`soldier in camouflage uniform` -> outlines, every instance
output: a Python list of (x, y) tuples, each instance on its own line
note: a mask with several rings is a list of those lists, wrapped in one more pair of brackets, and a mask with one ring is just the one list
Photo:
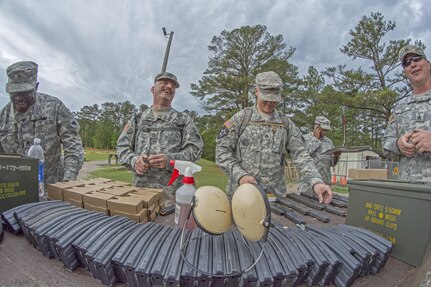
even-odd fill
[[(83, 164), (83, 148), (79, 132), (79, 125), (68, 108), (57, 98), (37, 92), (38, 86), (37, 78), (38, 64), (28, 61), (15, 63), (7, 68), (8, 82), (6, 88), (11, 100), (0, 112), (0, 152), (20, 154), (27, 154), (30, 147), (33, 143), (34, 138), (40, 138), (42, 147), (45, 155), (44, 168), (45, 182), (50, 183), (64, 180), (75, 180)], [(63, 149), (64, 155), (64, 163), (61, 154)]]
[(316, 169), (309, 154), (307, 153), (302, 135), (293, 122), (275, 108), (281, 97), (280, 91), (283, 84), (281, 79), (274, 71), (260, 73), (256, 76), (255, 87), (257, 102), (256, 106), (239, 111), (229, 120), (225, 122), (217, 137), (216, 144), (216, 163), (230, 176), (227, 190), (230, 194), (235, 191), (240, 184), (249, 183), (260, 184), (268, 192), (283, 195), (287, 192), (285, 182), (284, 171), (286, 150), (294, 161), (302, 174), (307, 176), (314, 191), (318, 196), (321, 202), (329, 203), (332, 198), (332, 190), (323, 181)]
[(134, 114), (125, 126), (117, 142), (117, 154), (120, 163), (132, 169), (133, 175), (134, 185), (139, 186), (157, 188), (163, 188), (171, 201), (174, 198), (173, 191), (177, 189), (181, 183), (181, 178), (177, 179), (171, 187), (166, 187), (173, 172), (173, 167), (169, 165), (170, 160), (181, 160), (194, 162), (200, 159), (203, 148), (203, 142), (198, 130), (190, 116), (184, 113), (178, 112), (170, 106), (176, 91), (179, 86), (176, 76), (170, 73), (161, 73), (155, 77), (154, 85), (151, 89), (153, 97), (153, 105), (141, 114)]
[(422, 48), (412, 45), (408, 45), (400, 50), (399, 56), (405, 75), (411, 84), (413, 89), (412, 94), (401, 101), (395, 106), (383, 139), (383, 150), (391, 155), (399, 156), (399, 171), (398, 178), (401, 180), (431, 182), (431, 92), (430, 63), (427, 59)]
[[(305, 135), (304, 134), (304, 138), (307, 150), (310, 155), (313, 159), (316, 167), (322, 177), (325, 184), (330, 185), (331, 181), (331, 172), (330, 168), (335, 166), (337, 163), (341, 152), (337, 152), (329, 155), (322, 154), (334, 148), (333, 141), (326, 136), (326, 132), (331, 129), (330, 123), (329, 119), (322, 116), (317, 116), (314, 122), (313, 131)], [(303, 192), (311, 191), (311, 187), (308, 180), (303, 176), (301, 177), (298, 189), (299, 192)]]

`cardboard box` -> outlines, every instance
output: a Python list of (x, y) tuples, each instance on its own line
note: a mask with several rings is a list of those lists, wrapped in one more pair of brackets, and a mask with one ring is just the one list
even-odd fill
[(132, 214), (124, 212), (116, 211), (111, 211), (111, 216), (116, 215), (127, 217), (139, 223), (148, 222), (148, 210), (146, 209), (142, 209), (140, 213), (136, 214)]
[(363, 179), (387, 179), (387, 170), (385, 169), (349, 169), (348, 172), (348, 178), (358, 180)]
[(127, 195), (127, 194), (135, 191), (135, 188), (130, 186), (120, 186), (116, 187), (105, 188), (102, 190), (99, 191), (105, 193), (106, 193), (117, 196), (123, 196)]
[(84, 186), (90, 182), (87, 181), (70, 181), (66, 182), (59, 182), (45, 185), (45, 188), (48, 194), (48, 198), (55, 200), (63, 200), (63, 190), (73, 188), (73, 187)]
[(0, 154), (0, 212), (3, 212), (15, 207), (27, 203), (39, 201), (38, 190), (38, 160), (30, 157), (20, 155), (8, 154)]
[(145, 190), (138, 190), (140, 191), (136, 191), (129, 194), (131, 196), (135, 196), (140, 197), (143, 201), (143, 205), (145, 208), (149, 208), (151, 206), (155, 204), (158, 204), (160, 197), (161, 196), (157, 193), (155, 193)]
[(90, 181), (95, 183), (96, 184), (106, 183), (114, 181), (112, 179), (104, 178), (93, 178), (95, 179), (90, 179)]
[(68, 202), (78, 207), (83, 208), (84, 206), (82, 201), (71, 199), (73, 198), (65, 198), (64, 201), (67, 202)]
[(84, 206), (85, 208), (85, 204), (89, 204), (93, 206), (97, 206), (98, 207), (107, 209), (108, 208), (107, 204), (107, 200), (114, 198), (114, 195), (100, 192), (89, 192), (91, 193), (83, 194), (83, 198)]
[(121, 212), (131, 214), (137, 214), (141, 212), (143, 208), (143, 202), (141, 198), (134, 196), (125, 196), (121, 197), (115, 197), (107, 201), (108, 207), (112, 215), (112, 211)]
[(111, 182), (112, 186), (131, 186), (131, 184), (127, 182), (117, 181), (113, 181), (115, 182)]
[(155, 212), (153, 213), (151, 213), (149, 217), (150, 221), (154, 221), (156, 219), (157, 215), (157, 213)]
[(159, 206), (156, 202), (155, 204), (154, 204), (149, 207), (148, 208), (149, 216), (151, 213), (155, 213), (157, 209)]
[(134, 188), (138, 191), (144, 190), (142, 191), (147, 191), (155, 193), (162, 194), (164, 193), (163, 189), (150, 188), (144, 187), (136, 187)]
[(89, 186), (72, 187), (74, 188), (67, 189), (63, 189), (63, 195), (64, 201), (68, 201), (65, 199), (71, 199), (75, 201), (79, 201), (83, 202), (83, 195), (89, 193), (97, 191), (97, 189), (98, 189), (96, 185), (87, 185)]
[(110, 213), (108, 209), (109, 208), (105, 208), (98, 206), (97, 206), (84, 202), (84, 208), (88, 210), (99, 212), (106, 213), (104, 214), (110, 215)]

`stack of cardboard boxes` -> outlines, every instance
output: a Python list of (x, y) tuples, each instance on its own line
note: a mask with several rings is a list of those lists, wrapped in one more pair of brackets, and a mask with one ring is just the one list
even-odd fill
[(47, 184), (46, 189), (48, 193), (48, 198), (54, 200), (61, 200), (69, 202), (79, 207), (112, 215), (118, 215), (127, 217), (139, 223), (145, 223), (149, 221), (153, 221), (156, 217), (158, 212), (163, 205), (164, 201), (163, 189), (158, 189), (138, 187), (134, 187), (127, 183), (103, 178), (90, 179), (92, 180), (80, 181), (60, 182), (53, 184)]

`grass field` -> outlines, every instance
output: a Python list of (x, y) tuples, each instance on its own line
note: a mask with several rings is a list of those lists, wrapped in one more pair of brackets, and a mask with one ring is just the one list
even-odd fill
[(116, 151), (115, 150), (105, 149), (99, 149), (89, 148), (85, 148), (85, 161), (90, 161), (107, 160), (108, 156), (108, 154), (112, 153), (116, 153)]
[[(214, 162), (202, 159), (196, 163), (202, 167), (202, 171), (194, 175), (197, 187), (209, 185), (218, 187), (222, 190), (226, 190), (228, 179), (228, 177)], [(89, 173), (91, 178), (103, 177), (112, 179), (117, 181), (132, 182), (132, 173), (121, 166), (115, 165)], [(115, 150), (85, 149), (85, 153), (86, 161), (107, 160), (108, 154), (111, 153), (115, 153)], [(348, 193), (348, 187), (335, 185), (331, 189), (337, 193)], [(293, 191), (290, 189), (297, 183), (296, 180), (288, 179), (286, 181), (289, 191)]]
[[(228, 177), (215, 163), (204, 159), (201, 160), (196, 163), (202, 167), (202, 171), (195, 174), (195, 179), (197, 187), (208, 185), (219, 187), (220, 189), (225, 190), (227, 185)], [(90, 173), (90, 178), (103, 177), (108, 178), (119, 181), (132, 182), (132, 175), (130, 171), (123, 168), (123, 167), (114, 165), (106, 168), (100, 169), (96, 171)], [(86, 147), (85, 151), (85, 155), (86, 161), (107, 160), (108, 154), (115, 153), (115, 150), (87, 149)]]

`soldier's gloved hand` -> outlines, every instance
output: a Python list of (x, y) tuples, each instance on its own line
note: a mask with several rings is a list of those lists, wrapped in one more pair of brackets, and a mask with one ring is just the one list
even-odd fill
[(150, 155), (148, 158), (148, 159), (150, 166), (159, 169), (165, 169), (166, 167), (167, 162), (167, 158), (165, 154), (156, 154), (154, 155)]
[(241, 177), (239, 181), (239, 183), (240, 185), (245, 183), (256, 184), (257, 184), (257, 182), (255, 178), (253, 176), (249, 175), (244, 175), (246, 176)]
[(397, 143), (398, 148), (400, 151), (400, 153), (409, 158), (413, 157), (416, 153), (416, 148), (415, 144), (411, 143), (411, 138), (413, 134), (413, 132), (409, 132), (398, 138), (396, 143)]
[(318, 196), (319, 202), (320, 203), (328, 204), (331, 202), (332, 198), (332, 192), (331, 188), (327, 185), (323, 183), (318, 183), (313, 186), (313, 190), (316, 194)]
[(64, 174), (62, 182), (63, 181), (75, 181), (77, 179), (77, 175), (76, 173), (69, 170), (66, 170)]
[(411, 136), (411, 143), (416, 146), (415, 147), (417, 151), (418, 152), (422, 154), (423, 153), (429, 151), (431, 151), (431, 132), (420, 129), (415, 129), (412, 135)]
[(148, 162), (148, 158), (146, 155), (142, 155), (136, 160), (135, 164), (134, 169), (138, 176), (141, 176), (145, 174), (148, 170), (150, 166)]

